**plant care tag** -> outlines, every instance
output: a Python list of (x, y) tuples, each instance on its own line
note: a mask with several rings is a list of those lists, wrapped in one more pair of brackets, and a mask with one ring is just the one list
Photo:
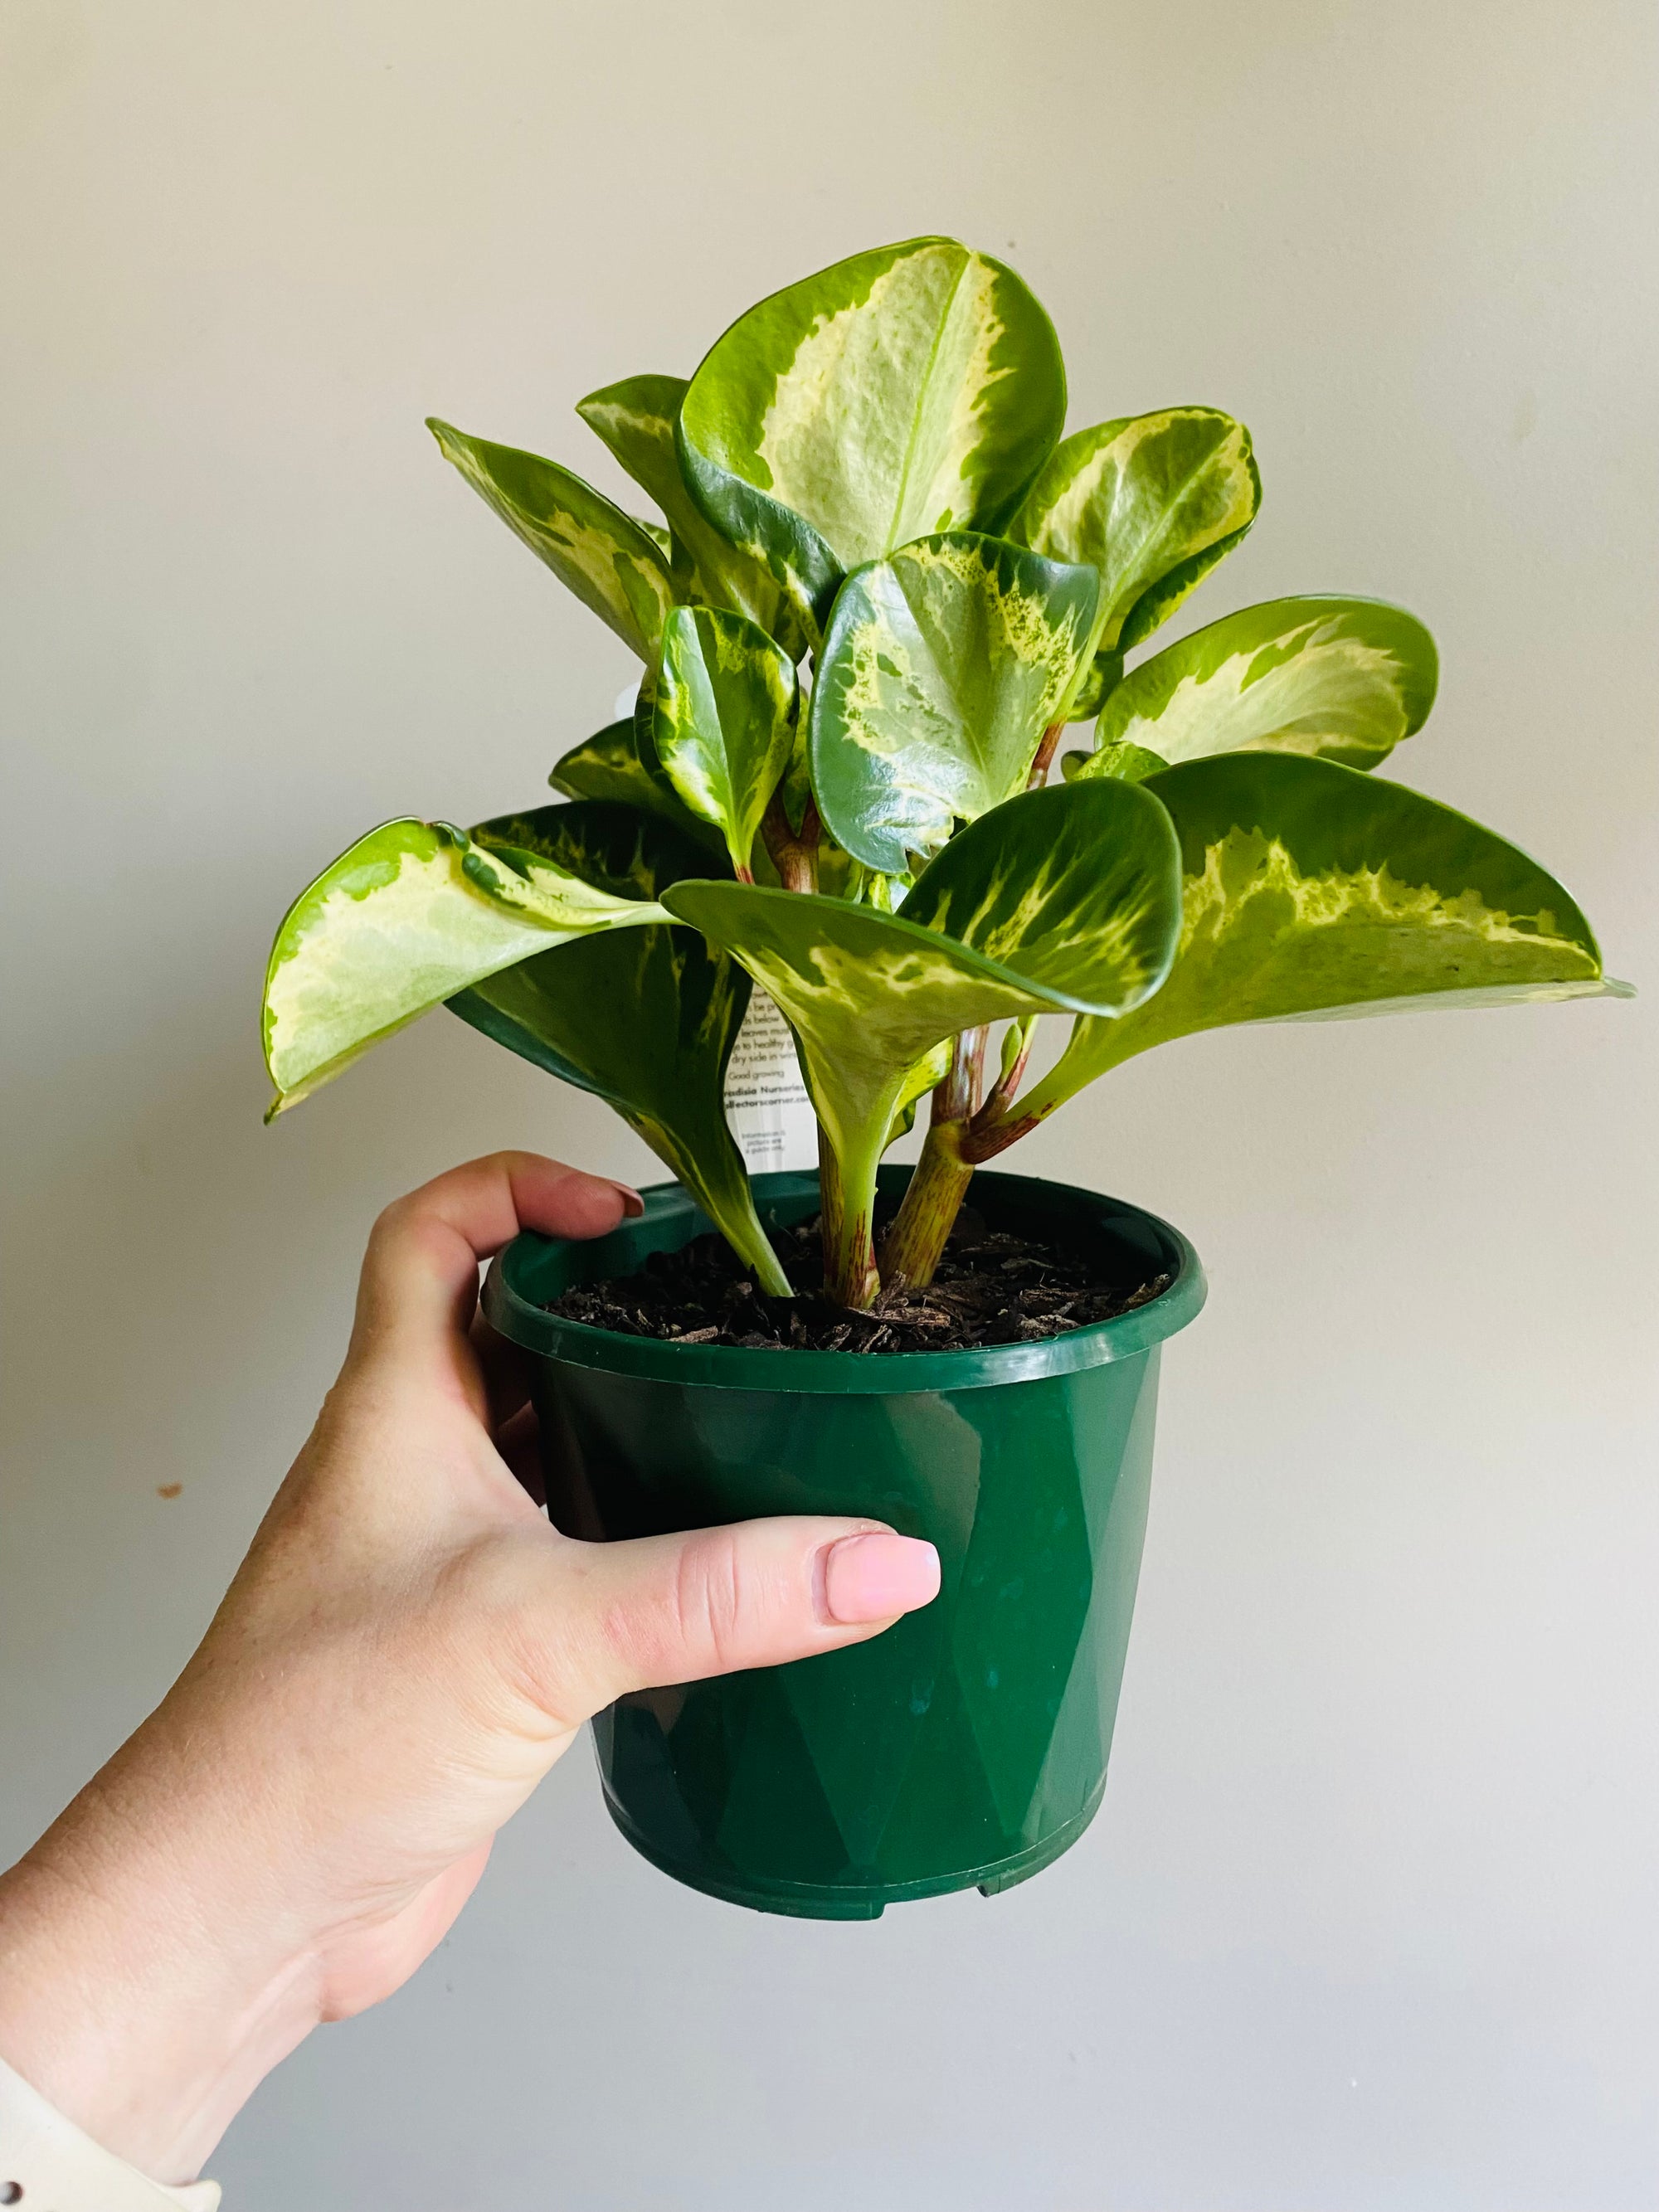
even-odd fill
[(793, 1033), (773, 1000), (757, 985), (751, 992), (748, 1008), (732, 1053), (725, 1080), (724, 1102), (727, 1121), (750, 1173), (811, 1169), (817, 1161), (817, 1122), (798, 1062)]

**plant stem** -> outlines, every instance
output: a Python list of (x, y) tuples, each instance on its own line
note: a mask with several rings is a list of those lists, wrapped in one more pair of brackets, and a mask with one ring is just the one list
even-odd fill
[(781, 886), (787, 890), (813, 893), (817, 890), (817, 861), (821, 828), (814, 802), (809, 797), (799, 834), (789, 824), (781, 785), (769, 803), (761, 827), (762, 837), (777, 870)]
[(1065, 726), (1063, 720), (1048, 725), (1045, 729), (1029, 775), (1027, 790), (1040, 788), (1046, 783), (1058, 743)]
[(931, 1283), (974, 1171), (974, 1164), (963, 1156), (962, 1141), (967, 1125), (963, 1121), (939, 1118), (937, 1109), (897, 1216), (882, 1245), (879, 1264), (883, 1288), (890, 1291), (906, 1286), (921, 1288)]
[(963, 1146), (978, 1110), (988, 1030), (988, 1024), (959, 1033), (954, 1042), (950, 1068), (931, 1097), (929, 1132), (896, 1218), (883, 1243), (878, 1262), (883, 1287), (923, 1286), (931, 1282), (974, 1170)]
[(841, 1165), (821, 1124), (819, 1129), (820, 1191), (825, 1295), (835, 1303), (854, 1310), (866, 1310), (874, 1304), (881, 1287), (874, 1255), (872, 1236), (874, 1168), (856, 1176), (857, 1193), (849, 1210)]

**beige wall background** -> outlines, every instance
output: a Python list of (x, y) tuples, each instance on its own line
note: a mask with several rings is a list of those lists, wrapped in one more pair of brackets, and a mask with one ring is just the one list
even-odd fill
[(257, 2096), (216, 2161), (234, 2212), (568, 2206), (574, 2212), (1624, 2212), (1659, 2201), (1656, 2115), (1655, 1145), (1656, 21), (1647, 0), (1052, 0), (600, 7), (559, 0), (0, 0), (6, 935), (8, 1463), (0, 1537), (0, 1853), (18, 1851), (156, 1698), (193, 1643), (334, 1368), (364, 1231), (385, 1199), (460, 1158), (511, 1143), (643, 1176), (650, 1159), (606, 1113), (438, 1015), (268, 1133), (254, 1016), (268, 937), (290, 892), (368, 823), (403, 811), (471, 819), (535, 799), (553, 758), (608, 716), (629, 659), (453, 480), (420, 427), (428, 410), (612, 475), (570, 403), (625, 372), (688, 368), (733, 313), (782, 282), (866, 245), (938, 228), (1013, 259), (1056, 318), (1079, 421), (1197, 398), (1253, 425), (1267, 490), (1260, 526), (1182, 620), (1297, 588), (1398, 596), (1431, 621), (1445, 659), (1440, 707), (1396, 771), (1539, 852), (1582, 896), (1638, 1002), (1211, 1036), (1129, 1066), (1030, 1145), (1017, 1165), (1119, 1190), (1183, 1223), (1212, 1269), (1210, 1310), (1170, 1355), (1153, 1520), (1108, 1802), (1086, 1842), (1031, 1887), (909, 1907), (850, 1929), (754, 1917), (674, 1889), (611, 1834), (582, 1753), (506, 1834), (481, 1895), (417, 1982), (378, 2014), (320, 2034)]

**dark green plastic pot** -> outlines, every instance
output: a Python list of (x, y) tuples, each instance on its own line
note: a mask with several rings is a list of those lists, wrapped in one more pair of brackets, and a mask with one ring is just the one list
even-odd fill
[[(632, 1273), (651, 1252), (675, 1249), (710, 1225), (678, 1184), (647, 1190), (645, 1216), (591, 1243), (520, 1236), (493, 1264), (483, 1295), (493, 1326), (532, 1354), (550, 1507), (556, 1525), (584, 1538), (629, 1538), (780, 1512), (871, 1516), (937, 1545), (944, 1570), (940, 1597), (869, 1643), (796, 1663), (625, 1698), (595, 1721), (599, 1763), (611, 1814), (630, 1843), (664, 1871), (703, 1892), (765, 1911), (833, 1918), (872, 1918), (889, 1903), (975, 1887), (990, 1895), (1041, 1870), (1082, 1834), (1102, 1796), (1146, 1522), (1160, 1343), (1198, 1313), (1206, 1292), (1199, 1257), (1178, 1231), (1122, 1201), (1029, 1178), (980, 1173), (971, 1199), (994, 1227), (1053, 1232), (1094, 1245), (1128, 1284), (1169, 1271), (1170, 1287), (1141, 1308), (1054, 1340), (974, 1351), (890, 1356), (676, 1346), (556, 1319), (544, 1304), (574, 1283)], [(757, 1205), (769, 1225), (788, 1226), (817, 1210), (814, 1175), (757, 1176)], [(908, 1170), (883, 1170), (884, 1192), (896, 1197)]]

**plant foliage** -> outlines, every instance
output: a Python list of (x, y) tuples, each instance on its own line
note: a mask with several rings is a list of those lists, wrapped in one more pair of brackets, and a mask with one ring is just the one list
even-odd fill
[[(550, 778), (566, 802), (461, 829), (400, 818), (363, 836), (301, 895), (279, 928), (267, 975), (264, 1035), (279, 1112), (440, 1002), (545, 1070), (606, 1098), (688, 1187), (770, 1292), (787, 1294), (723, 1113), (725, 1070), (755, 984), (784, 1012), (819, 1121), (829, 1293), (867, 1306), (888, 1283), (927, 1281), (970, 1174), (1103, 1073), (1153, 1045), (1224, 1024), (1612, 994), (1589, 924), (1559, 882), (1492, 831), (1370, 771), (1425, 722), (1438, 681), (1434, 642), (1413, 616), (1370, 599), (1305, 596), (1244, 608), (1125, 665), (1253, 526), (1261, 485), (1249, 430), (1218, 409), (1181, 405), (1065, 432), (1065, 368), (1049, 319), (1012, 270), (949, 240), (929, 237), (858, 255), (775, 294), (732, 323), (689, 378), (637, 374), (590, 394), (577, 410), (658, 511), (637, 519), (562, 465), (431, 422), (441, 450), (482, 498), (644, 664), (635, 712), (567, 750)], [(878, 1161), (931, 1089), (932, 1123), (908, 1197), (878, 1255), (872, 1218)], [(1072, 1038), (1047, 1074), (1022, 1088), (1038, 1015), (1068, 1015)], [(1065, 724), (1087, 720), (1095, 741), (1048, 778)], [(997, 1071), (988, 1074), (988, 1033), (1006, 1024)]]

